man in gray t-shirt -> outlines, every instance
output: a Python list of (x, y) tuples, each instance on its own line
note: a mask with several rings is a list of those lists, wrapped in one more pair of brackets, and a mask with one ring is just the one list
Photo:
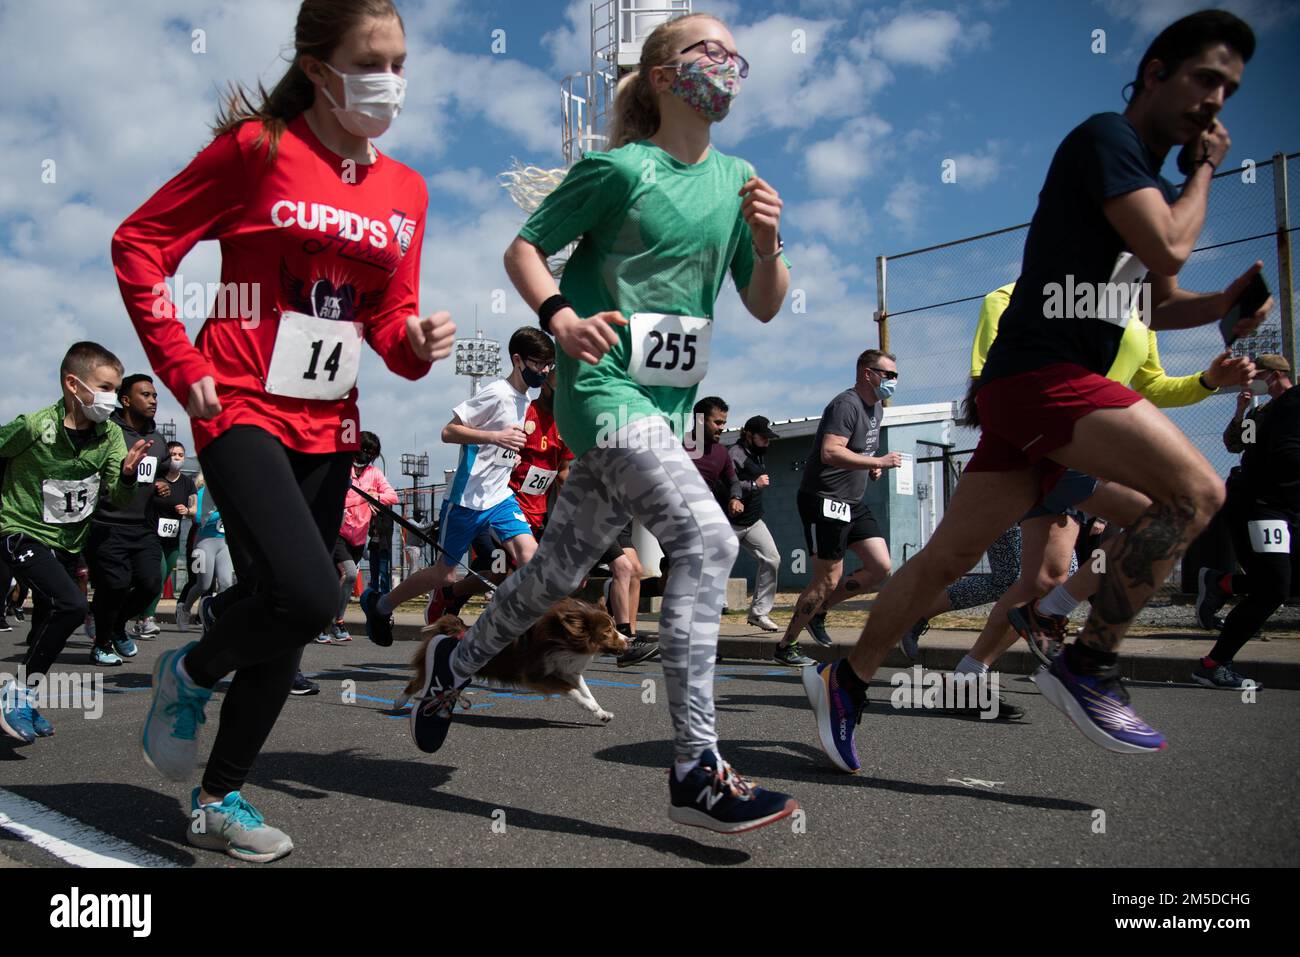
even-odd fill
[[(796, 602), (795, 613), (775, 654), (776, 661), (801, 668), (815, 663), (798, 651), (796, 639), (804, 627), (825, 647), (832, 643), (825, 627), (826, 610), (847, 598), (864, 593), (887, 576), (891, 569), (889, 548), (868, 507), (862, 502), (868, 482), (901, 463), (901, 456), (895, 452), (876, 457), (885, 400), (893, 393), (898, 378), (894, 356), (871, 348), (857, 359), (855, 385), (836, 396), (824, 410), (805, 468), (797, 502), (812, 566), (811, 580)], [(864, 566), (852, 575), (842, 578), (844, 551), (853, 550)]]

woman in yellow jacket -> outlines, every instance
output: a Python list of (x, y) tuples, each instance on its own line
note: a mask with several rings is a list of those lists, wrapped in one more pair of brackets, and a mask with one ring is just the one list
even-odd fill
[[(1152, 504), (1144, 494), (1115, 483), (1104, 483), (1070, 469), (1019, 524), (1020, 574), (1001, 595), (971, 653), (958, 665), (958, 673), (983, 674), (1020, 635), (1046, 664), (1064, 632), (1065, 616), (1081, 599), (1072, 598), (1082, 590), (1085, 597), (1096, 593), (1097, 573), (1086, 567), (1070, 582), (1068, 593), (1060, 587), (1052, 597), (1058, 605), (1066, 594), (1074, 601), (1063, 613), (1040, 607), (1036, 600), (1063, 583), (1070, 574), (1080, 512), (1100, 516), (1122, 527), (1134, 522)], [(1126, 326), (1119, 350), (1106, 377), (1126, 385), (1159, 407), (1194, 405), (1223, 388), (1242, 385), (1253, 377), (1253, 363), (1246, 357), (1233, 357), (1228, 350), (1218, 355), (1203, 373), (1169, 377), (1160, 363), (1155, 332), (1143, 323), (1135, 310)], [(1015, 285), (1011, 282), (985, 296), (972, 348), (971, 376), (978, 379)], [(903, 638), (904, 649), (915, 656), (916, 640), (928, 625), (928, 619), (947, 610), (971, 606), (964, 597), (974, 591), (961, 580), (939, 596), (927, 615)], [(1019, 717), (1019, 709), (1003, 704), (1004, 717)], [(1016, 537), (1014, 528), (1003, 537), (1008, 543)]]

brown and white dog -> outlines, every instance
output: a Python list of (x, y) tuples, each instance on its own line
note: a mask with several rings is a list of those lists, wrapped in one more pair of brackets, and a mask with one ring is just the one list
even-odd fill
[[(475, 677), (501, 687), (522, 688), (545, 694), (564, 694), (606, 724), (614, 715), (602, 709), (583, 679), (582, 673), (594, 657), (605, 654), (619, 655), (627, 650), (627, 640), (616, 629), (613, 619), (602, 609), (576, 599), (566, 598), (556, 603), (523, 635), (488, 662)], [(400, 708), (426, 685), (426, 652), (429, 642), (437, 635), (462, 636), (468, 627), (458, 616), (447, 614), (422, 630), (426, 635), (410, 662), (416, 673), (394, 705)]]

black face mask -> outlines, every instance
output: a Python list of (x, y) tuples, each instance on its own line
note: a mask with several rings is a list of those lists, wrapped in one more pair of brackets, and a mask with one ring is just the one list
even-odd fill
[(540, 389), (549, 377), (549, 371), (544, 373), (535, 371), (526, 365), (521, 368), (521, 376), (527, 387), (531, 389)]
[(354, 457), (354, 468), (363, 469), (373, 463), (374, 458), (358, 457)]

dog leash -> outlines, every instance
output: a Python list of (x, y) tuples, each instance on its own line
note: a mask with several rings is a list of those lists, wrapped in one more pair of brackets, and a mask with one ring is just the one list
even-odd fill
[(475, 571), (452, 556), (430, 536), (418, 526), (356, 485), (352, 483), (351, 488), (371, 504), (387, 513), (394, 521), (432, 547), (444, 557), (486, 586), (490, 593), (494, 593), (497, 585), (485, 578)]

